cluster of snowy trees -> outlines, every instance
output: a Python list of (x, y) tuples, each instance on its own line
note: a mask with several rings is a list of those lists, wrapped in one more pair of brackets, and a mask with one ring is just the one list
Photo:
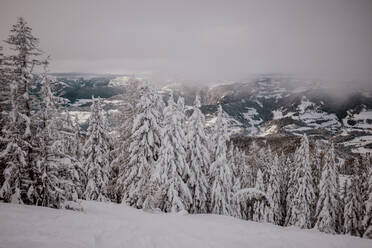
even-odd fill
[(0, 164), (3, 175), (0, 191), (0, 198), (7, 202), (62, 208), (76, 208), (78, 199), (119, 202), (141, 209), (159, 209), (164, 212), (185, 211), (192, 213), (210, 213), (234, 216), (239, 218), (285, 226), (295, 225), (301, 228), (315, 228), (326, 233), (344, 233), (372, 238), (372, 170), (370, 156), (354, 162), (353, 174), (340, 176), (340, 160), (336, 159), (334, 145), (320, 146), (318, 141), (311, 146), (305, 134), (301, 139), (301, 144), (293, 154), (274, 154), (269, 147), (260, 147), (254, 143), (248, 151), (241, 150), (230, 141), (222, 107), (218, 107), (214, 125), (206, 129), (205, 118), (201, 111), (198, 96), (191, 111), (186, 111), (182, 96), (177, 99), (170, 93), (166, 101), (151, 85), (131, 79), (121, 99), (118, 121), (121, 125), (114, 131), (107, 124), (105, 112), (100, 99), (93, 98), (88, 130), (83, 134), (76, 117), (74, 121), (64, 108), (65, 100), (55, 94), (56, 81), (49, 77), (47, 69), (48, 62), (39, 59), (41, 53), (37, 45), (37, 40), (22, 17), (13, 27), (7, 41), (14, 54), (8, 56), (0, 54), (1, 117)]

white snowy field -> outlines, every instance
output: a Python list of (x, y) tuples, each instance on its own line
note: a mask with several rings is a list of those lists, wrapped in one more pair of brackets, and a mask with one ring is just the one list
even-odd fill
[(218, 247), (228, 248), (237, 247), (281, 247), (285, 248), (328, 247), (347, 248), (372, 247), (372, 241), (355, 237), (340, 235), (329, 235), (312, 230), (303, 230), (295, 228), (285, 228), (269, 224), (264, 224), (236, 219), (231, 217), (212, 215), (195, 215), (150, 213), (117, 204), (83, 201), (84, 212), (65, 210), (57, 210), (48, 208), (0, 203), (0, 248), (26, 247), (30, 248), (55, 247), (67, 248), (122, 247), (136, 248), (147, 247), (158, 247), (162, 248), (173, 247), (177, 248)]

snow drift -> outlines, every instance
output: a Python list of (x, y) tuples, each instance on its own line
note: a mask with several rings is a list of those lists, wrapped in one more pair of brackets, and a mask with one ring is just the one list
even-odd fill
[(311, 230), (303, 230), (293, 227), (284, 227), (247, 221), (225, 216), (211, 215), (189, 215), (184, 213), (180, 214), (151, 213), (112, 203), (102, 203), (90, 201), (83, 201), (84, 212), (82, 212), (12, 204), (0, 203), (0, 248), (27, 247), (31, 248), (54, 247), (72, 248), (127, 247), (133, 248), (150, 247), (159, 247), (163, 248), (170, 247), (204, 247), (283, 247), (287, 248), (294, 247), (340, 247), (372, 247), (372, 240), (342, 235), (330, 235)]

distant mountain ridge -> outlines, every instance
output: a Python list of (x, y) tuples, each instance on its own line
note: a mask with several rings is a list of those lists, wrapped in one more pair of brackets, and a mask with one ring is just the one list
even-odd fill
[[(372, 152), (372, 96), (371, 92), (354, 91), (339, 98), (330, 95), (332, 89), (324, 87), (319, 83), (308, 80), (303, 80), (281, 75), (263, 75), (253, 79), (241, 82), (219, 85), (211, 87), (203, 85), (199, 86), (173, 83), (163, 86), (159, 91), (166, 96), (171, 89), (176, 97), (180, 95), (184, 97), (186, 105), (191, 105), (196, 95), (200, 96), (203, 105), (201, 109), (207, 117), (207, 125), (213, 124), (217, 105), (221, 104), (231, 132), (234, 136), (254, 136), (258, 137), (273, 136), (296, 136), (305, 133), (317, 139), (330, 140), (342, 145), (348, 150), (357, 153)], [(71, 102), (70, 108), (76, 113), (82, 112), (86, 116), (92, 95), (105, 98), (106, 110), (115, 109), (115, 96), (123, 92), (130, 75), (107, 75), (85, 74), (80, 76), (76, 74), (61, 74), (54, 77), (68, 85), (61, 94)]]

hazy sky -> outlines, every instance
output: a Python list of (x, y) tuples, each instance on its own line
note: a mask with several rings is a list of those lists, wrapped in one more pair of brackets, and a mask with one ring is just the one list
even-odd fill
[(11, 25), (16, 21), (16, 17), (23, 16), (33, 29), (36, 36), (40, 38), (40, 47), (52, 57), (51, 70), (56, 71), (68, 71), (122, 73), (127, 72), (134, 73), (143, 72), (167, 76), (176, 75), (192, 79), (212, 80), (217, 79), (240, 79), (252, 73), (265, 73), (270, 72), (291, 73), (360, 81), (367, 85), (372, 83), (372, 0), (287, 0), (227, 1), (187, 0), (183, 1), (171, 0), (162, 1), (156, 0), (143, 1), (65, 0), (0, 0), (0, 40), (6, 39)]

